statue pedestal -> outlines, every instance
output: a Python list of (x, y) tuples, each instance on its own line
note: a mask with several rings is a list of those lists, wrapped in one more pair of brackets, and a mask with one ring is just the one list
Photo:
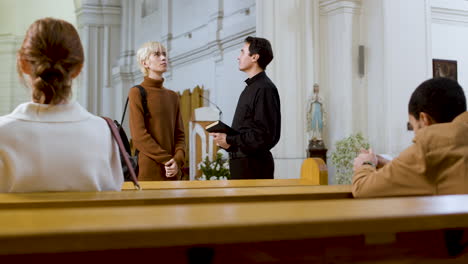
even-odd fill
[(323, 140), (319, 140), (313, 139), (309, 141), (309, 145), (307, 151), (307, 157), (312, 158), (310, 157), (315, 157), (320, 158), (326, 163), (327, 163), (327, 159), (326, 156), (327, 150), (324, 145)]

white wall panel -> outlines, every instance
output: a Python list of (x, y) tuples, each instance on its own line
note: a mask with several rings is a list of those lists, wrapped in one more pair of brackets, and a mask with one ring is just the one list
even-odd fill
[(431, 12), (432, 16), (431, 24), (432, 58), (439, 59), (457, 60), (458, 77), (458, 81), (464, 89), (466, 95), (468, 95), (468, 53), (465, 45), (468, 43), (468, 1), (458, 0), (446, 1), (436, 0), (438, 1), (432, 0), (431, 4), (432, 6)]

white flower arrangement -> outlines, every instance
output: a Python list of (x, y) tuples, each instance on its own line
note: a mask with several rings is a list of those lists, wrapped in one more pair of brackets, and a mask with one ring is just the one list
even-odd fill
[[(218, 176), (216, 176), (212, 176), (208, 179), (211, 180), (227, 180), (229, 179), (225, 176), (216, 177)], [(208, 180), (207, 179), (205, 175), (200, 176), (197, 180), (204, 181)]]
[(230, 177), (229, 164), (228, 159), (224, 158), (222, 153), (218, 152), (215, 159), (211, 161), (208, 156), (201, 162), (197, 166), (200, 171), (201, 169), (202, 175), (197, 180), (228, 180)]

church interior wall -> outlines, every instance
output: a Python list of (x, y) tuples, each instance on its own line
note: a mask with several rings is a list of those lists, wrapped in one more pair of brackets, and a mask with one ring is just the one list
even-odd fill
[[(161, 37), (162, 25), (163, 19), (166, 17), (162, 15), (162, 11), (160, 5), (149, 6), (151, 7), (145, 6), (145, 2), (140, 1), (135, 1), (135, 11), (133, 15), (135, 19), (135, 26), (130, 29), (134, 31), (135, 37), (133, 40), (135, 43), (135, 47), (137, 48), (145, 42), (153, 40), (153, 38), (157, 37), (158, 41)], [(147, 3), (151, 1), (146, 2)]]
[(165, 80), (165, 85), (169, 88), (173, 90), (181, 92), (186, 89), (192, 89), (198, 85), (211, 88), (215, 87), (213, 78), (215, 71), (215, 65), (211, 59), (204, 59), (206, 60), (201, 60), (195, 63), (183, 65), (173, 68), (171, 72), (170, 78)]
[(306, 151), (308, 143), (306, 128), (306, 115), (307, 101), (312, 94), (313, 83), (318, 82), (314, 66), (316, 50), (314, 39), (314, 35), (317, 30), (313, 23), (318, 3), (317, 1), (305, 1), (295, 0), (291, 1), (269, 0), (257, 1), (257, 36), (266, 38), (271, 41), (275, 58), (268, 66), (266, 71), (278, 89), (281, 100), (281, 137), (278, 143), (272, 150), (275, 161), (275, 178), (294, 178), (300, 175), (301, 165), (306, 156)]
[(17, 1), (13, 0), (4, 0), (0, 2), (0, 104), (0, 115), (6, 114), (12, 111), (16, 106), (25, 101), (29, 100), (30, 91), (19, 82), (16, 70), (16, 53), (22, 42), (26, 31), (30, 24), (39, 18), (46, 17), (54, 17), (63, 19), (75, 25), (76, 25), (76, 19), (73, 1), (64, 1), (46, 0), (42, 1), (28, 0)]
[(16, 77), (18, 75), (14, 75), (16, 62), (16, 58), (15, 53), (17, 40), (13, 34), (2, 34), (0, 37), (0, 61), (2, 62), (0, 65), (0, 114), (5, 114), (11, 111), (14, 105), (13, 100), (17, 97), (13, 96), (13, 92), (18, 89), (19, 84)]
[[(465, 94), (468, 94), (468, 54), (466, 51), (466, 43), (468, 43), (468, 1), (449, 1), (431, 0), (431, 11), (432, 17), (430, 27), (431, 30), (432, 58), (439, 59), (453, 60), (457, 61), (458, 77), (458, 81), (463, 88), (464, 88)], [(431, 68), (431, 75), (432, 73), (432, 66)]]
[(190, 64), (183, 65), (172, 70), (171, 77), (167, 81), (167, 87), (174, 90), (182, 91), (186, 89), (192, 89), (198, 85), (203, 86), (206, 91), (205, 95), (212, 103), (205, 101), (206, 104), (216, 108), (215, 104), (221, 109), (223, 122), (230, 124), (234, 115), (237, 99), (245, 86), (243, 80), (247, 78), (244, 73), (238, 70), (237, 58), (240, 49), (234, 48), (224, 51), (222, 60), (218, 61), (210, 56), (206, 59)]
[[(413, 136), (412, 132), (407, 131), (408, 112), (407, 107), (410, 96), (414, 89), (423, 81), (431, 77), (427, 69), (428, 58), (427, 60), (428, 51), (426, 19), (428, 9), (426, 7), (427, 1), (423, 0), (409, 1), (397, 0), (399, 1), (385, 1), (384, 10), (389, 13), (384, 13), (384, 17), (390, 17), (384, 24), (386, 49), (384, 66), (386, 75), (383, 82), (384, 86), (387, 91), (386, 98), (388, 101), (386, 112), (386, 121), (388, 133), (387, 144), (385, 152), (395, 156), (405, 148), (411, 144), (411, 140)], [(407, 8), (400, 8), (405, 5)]]
[[(428, 59), (427, 58), (428, 52), (426, 20), (427, 10), (425, 0), (418, 0), (409, 2), (401, 0), (393, 1), (384, 0), (381, 4), (382, 16), (372, 16), (380, 26), (373, 31), (377, 36), (367, 35), (369, 43), (377, 43), (377, 57), (368, 56), (369, 66), (377, 66), (378, 76), (382, 72), (381, 78), (375, 77), (368, 74), (366, 78), (371, 78), (371, 82), (368, 82), (368, 112), (373, 113), (374, 111), (380, 115), (370, 115), (369, 122), (369, 134), (371, 146), (381, 141), (377, 146), (376, 152), (387, 153), (394, 156), (411, 144), (412, 132), (406, 131), (406, 123), (408, 119), (407, 104), (412, 91), (424, 80), (430, 77), (427, 68)], [(376, 89), (381, 91), (375, 101), (372, 95)], [(378, 45), (381, 37), (383, 47)], [(367, 50), (372, 50), (374, 46), (370, 45)], [(379, 10), (369, 10), (369, 12), (379, 12)], [(380, 6), (374, 4), (374, 8)]]
[(366, 71), (363, 83), (367, 82), (368, 128), (367, 135), (375, 150), (380, 153), (387, 153), (395, 157), (401, 150), (410, 145), (414, 134), (406, 130), (407, 114), (407, 105), (412, 92), (422, 81), (432, 77), (432, 58), (451, 59), (458, 61), (459, 82), (466, 89), (466, 76), (461, 76), (466, 69), (466, 53), (463, 46), (468, 36), (466, 27), (467, 5), (466, 1), (416, 0), (418, 1), (370, 1), (363, 0), (362, 21), (364, 29), (361, 34), (363, 43), (366, 48)]
[(363, 129), (361, 132), (369, 139), (376, 151), (381, 152), (385, 150), (387, 134), (387, 126), (384, 120), (385, 112), (387, 103), (385, 99), (385, 90), (383, 89), (382, 80), (384, 80), (385, 71), (383, 66), (385, 45), (384, 44), (384, 33), (382, 29), (384, 24), (383, 18), (383, 2), (372, 0), (362, 0), (363, 6), (361, 18), (361, 39), (360, 44), (364, 46), (364, 74), (360, 78), (361, 82), (367, 91), (363, 104), (367, 105), (367, 130)]
[[(142, 8), (146, 1), (135, 1), (134, 6), (135, 27), (126, 29), (135, 32), (134, 52), (146, 41), (162, 41), (168, 48), (170, 67), (165, 76), (165, 87), (181, 92), (186, 89), (191, 89), (198, 85), (202, 86), (206, 89), (210, 100), (218, 105), (223, 111), (223, 121), (231, 122), (236, 104), (232, 98), (238, 98), (243, 87), (244, 75), (237, 70), (237, 56), (244, 38), (249, 34), (255, 34), (255, 15), (254, 11), (255, 1), (250, 0), (238, 1), (211, 1), (201, 6), (199, 2), (178, 0), (169, 2), (169, 15), (161, 15), (161, 1), (157, 1), (157, 8), (146, 17), (141, 18)], [(142, 79), (136, 64), (131, 67), (135, 74), (134, 83), (139, 83)], [(158, 19), (169, 26), (167, 30), (155, 24)], [(165, 35), (169, 36), (164, 42)]]

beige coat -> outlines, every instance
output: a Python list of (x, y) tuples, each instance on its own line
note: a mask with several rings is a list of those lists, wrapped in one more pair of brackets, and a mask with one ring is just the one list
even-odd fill
[(450, 123), (435, 124), (420, 130), (413, 140), (414, 144), (405, 150), (391, 162), (382, 168), (377, 170), (369, 165), (362, 166), (354, 172), (352, 189), (354, 197), (373, 197), (419, 195), (458, 194), (468, 194), (468, 112), (463, 112)]

